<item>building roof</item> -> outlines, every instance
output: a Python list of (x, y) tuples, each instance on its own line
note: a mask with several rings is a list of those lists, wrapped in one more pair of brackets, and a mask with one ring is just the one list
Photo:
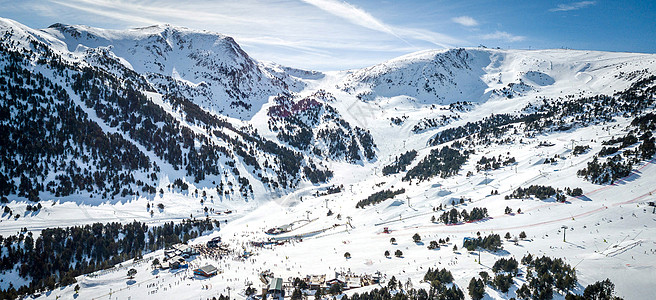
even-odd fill
[(188, 245), (179, 243), (180, 244), (176, 244), (172, 246), (175, 249), (180, 251), (184, 251), (183, 252), (189, 249), (190, 247)]
[(269, 291), (273, 290), (277, 290), (282, 291), (282, 286), (283, 282), (282, 278), (275, 278), (270, 281), (268, 289)]
[(334, 278), (329, 280), (328, 281), (327, 279), (326, 284), (331, 285), (336, 283), (340, 284), (344, 284), (345, 282), (345, 281), (339, 278)]
[(360, 278), (356, 277), (352, 277), (350, 278), (349, 279), (347, 285), (352, 288), (357, 287), (361, 287), (361, 285)]
[(287, 224), (285, 225), (280, 226), (277, 228), (284, 231), (288, 231), (292, 226), (291, 224)]
[(325, 275), (311, 275), (310, 278), (310, 284), (323, 284), (325, 281)]
[(218, 273), (218, 269), (212, 265), (207, 265), (197, 269), (199, 270), (206, 274)]

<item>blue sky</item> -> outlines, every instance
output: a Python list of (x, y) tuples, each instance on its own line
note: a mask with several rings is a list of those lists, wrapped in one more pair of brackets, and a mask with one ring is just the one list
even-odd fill
[(320, 70), (335, 70), (364, 67), (401, 55), (420, 50), (450, 47), (484, 46), (517, 49), (571, 48), (576, 49), (656, 53), (656, 1), (546, 1), (482, 0), (478, 1), (408, 0), (404, 1), (326, 0), (210, 0), (193, 1), (173, 0), (21, 0), (0, 0), (0, 16), (13, 19), (34, 28), (45, 28), (53, 23), (80, 24), (104, 28), (121, 29), (165, 23), (197, 29), (204, 29), (232, 36), (249, 54), (257, 59), (295, 67)]

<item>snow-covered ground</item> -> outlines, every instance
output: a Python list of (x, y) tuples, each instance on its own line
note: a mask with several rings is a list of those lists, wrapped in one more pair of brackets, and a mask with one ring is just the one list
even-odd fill
[[(335, 175), (325, 184), (302, 183), (294, 190), (272, 192), (256, 183), (253, 199), (219, 197), (208, 179), (184, 192), (169, 189), (169, 178), (184, 177), (183, 171), (175, 171), (163, 162), (156, 196), (102, 201), (85, 194), (41, 201), (43, 208), (37, 212), (26, 212), (26, 202), (11, 201), (7, 206), (21, 217), (0, 216), (0, 235), (16, 234), (24, 228), (36, 234), (44, 228), (98, 223), (140, 221), (152, 225), (194, 217), (228, 221), (212, 233), (192, 240), (190, 244), (202, 244), (219, 235), (234, 253), (253, 252), (251, 258), (197, 256), (183, 271), (152, 270), (152, 260), (163, 256), (163, 250), (147, 254), (140, 263), (126, 262), (116, 268), (78, 277), (80, 299), (206, 299), (221, 294), (244, 299), (244, 288), (250, 283), (260, 291), (259, 274), (266, 269), (283, 278), (344, 271), (370, 275), (379, 271), (404, 283), (409, 277), (416, 287), (428, 287), (420, 282), (429, 267), (447, 268), (454, 274), (456, 284), (466, 293), (468, 281), (482, 271), (489, 271), (499, 257), (521, 258), (527, 253), (563, 258), (578, 271), (579, 293), (587, 285), (610, 277), (618, 294), (626, 299), (652, 299), (656, 277), (656, 215), (647, 203), (656, 200), (656, 160), (635, 164), (633, 174), (611, 185), (596, 185), (576, 176), (610, 138), (624, 136), (632, 118), (618, 117), (612, 122), (525, 137), (506, 144), (479, 145), (457, 175), (444, 179), (437, 177), (421, 182), (400, 180), (404, 173), (383, 177), (381, 169), (407, 150), (418, 150), (410, 169), (437, 147), (428, 145), (429, 139), (442, 130), (501, 113), (516, 114), (530, 103), (539, 104), (544, 99), (592, 96), (622, 91), (643, 74), (656, 74), (656, 55), (562, 50), (522, 51), (518, 50), (462, 49), (425, 51), (404, 56), (364, 69), (321, 74), (256, 64), (228, 37), (202, 32), (183, 31), (176, 34), (169, 26), (144, 28), (121, 32), (59, 25), (37, 33), (58, 51), (82, 55), (86, 47), (114, 47), (122, 63), (134, 70), (162, 74), (194, 87), (204, 82), (192, 64), (211, 59), (204, 56), (192, 61), (178, 61), (200, 54), (183, 50), (187, 38), (201, 40), (218, 53), (228, 46), (230, 62), (237, 66), (248, 66), (254, 79), (253, 111), (230, 110), (202, 94), (194, 99), (201, 107), (218, 113), (223, 108), (233, 122), (253, 126), (263, 138), (276, 140), (276, 134), (269, 130), (267, 110), (274, 102), (271, 96), (266, 103), (263, 95), (278, 88), (271, 72), (279, 72), (294, 88), (306, 87), (297, 94), (305, 97), (322, 88), (337, 99), (330, 103), (350, 125), (370, 130), (376, 144), (376, 159), (355, 164), (335, 159), (322, 161)], [(514, 190), (531, 185), (544, 185), (562, 189), (580, 187), (585, 195), (560, 203), (550, 199), (503, 199)], [(452, 200), (471, 199), (455, 206), (459, 210), (486, 207), (491, 217), (477, 222), (449, 226), (430, 221), (443, 213), (433, 209), (441, 205), (451, 209)], [(471, 253), (461, 249), (463, 238), (494, 233), (516, 237), (524, 230), (528, 237), (517, 242), (504, 241), (502, 251), (494, 252)], [(276, 237), (293, 241), (283, 245), (258, 248), (249, 243), (268, 240), (266, 229), (294, 223), (294, 230)], [(406, 193), (363, 209), (354, 207), (358, 201), (380, 190), (405, 188)], [(476, 172), (476, 162), (482, 157), (515, 157), (516, 163), (490, 172)], [(142, 53), (140, 39), (152, 39), (171, 48), (164, 53)], [(192, 270), (210, 262), (223, 272), (209, 279), (192, 276)], [(43, 293), (42, 299), (73, 299), (74, 285)], [(177, 119), (183, 120), (182, 112), (174, 111), (157, 93), (149, 92), (148, 97)], [(512, 298), (524, 279), (520, 277), (507, 295), (486, 287), (489, 298)], [(444, 116), (449, 117), (448, 123), (415, 131), (417, 123)], [(0, 287), (25, 283), (15, 272), (4, 274)], [(332, 185), (344, 185), (343, 192), (319, 197), (314, 194)], [(429, 242), (449, 237), (450, 242), (438, 250), (426, 249)], [(578, 157), (571, 154), (573, 145), (592, 147)], [(449, 109), (449, 105), (463, 101), (471, 102), (463, 110)], [(384, 257), (385, 250), (403, 252), (403, 257)], [(71, 47), (81, 32), (86, 46)], [(132, 280), (125, 275), (130, 267), (139, 271)], [(243, 175), (251, 173), (243, 163), (236, 166)], [(205, 213), (204, 206), (219, 213), (231, 209), (232, 214)], [(422, 244), (413, 243), (412, 236), (416, 233), (422, 237)], [(544, 159), (560, 156), (554, 163), (544, 165)], [(158, 70), (151, 61), (166, 61)], [(504, 214), (505, 207), (522, 213)], [(90, 108), (86, 110), (94, 121), (98, 119)], [(184, 125), (202, 133), (201, 126)], [(553, 145), (544, 148), (542, 141)], [(385, 226), (392, 232), (382, 233)]]
[[(410, 278), (417, 288), (428, 267), (445, 267), (453, 272), (456, 284), (465, 291), (470, 278), (488, 270), (499, 257), (513, 257), (519, 259), (527, 253), (563, 258), (577, 270), (581, 291), (587, 285), (609, 277), (615, 284), (618, 294), (626, 299), (651, 299), (654, 291), (653, 283), (656, 278), (656, 216), (646, 202), (656, 200), (656, 167), (653, 160), (636, 166), (632, 175), (611, 186), (594, 185), (576, 176), (577, 171), (586, 165), (599, 150), (603, 140), (623, 135), (630, 119), (618, 118), (615, 122), (536, 136), (519, 143), (476, 147), (477, 152), (456, 176), (445, 179), (437, 178), (419, 183), (401, 181), (402, 175), (382, 176), (380, 169), (406, 150), (416, 149), (419, 153), (414, 165), (433, 148), (425, 145), (436, 130), (413, 134), (410, 127), (423, 118), (438, 116), (446, 112), (417, 95), (377, 96), (371, 101), (361, 101), (341, 88), (352, 72), (335, 72), (318, 79), (306, 79), (307, 89), (299, 94), (308, 94), (321, 88), (331, 92), (339, 100), (331, 104), (339, 110), (347, 121), (370, 130), (378, 145), (378, 160), (372, 164), (354, 165), (337, 161), (327, 161), (335, 175), (330, 184), (344, 184), (342, 193), (318, 197), (312, 194), (328, 185), (306, 185), (287, 195), (265, 202), (269, 195), (248, 203), (239, 201), (208, 201), (206, 205), (219, 211), (233, 209), (235, 214), (210, 217), (229, 221), (221, 230), (194, 240), (189, 244), (202, 244), (214, 236), (221, 236), (226, 244), (237, 252), (249, 251), (255, 254), (249, 259), (198, 257), (191, 261), (190, 269), (179, 271), (152, 271), (151, 259), (162, 256), (162, 251), (150, 253), (139, 263), (126, 262), (116, 269), (78, 278), (81, 299), (96, 299), (203, 299), (222, 294), (241, 299), (248, 282), (260, 287), (258, 274), (266, 269), (283, 278), (347, 271), (357, 274), (372, 274), (380, 270), (388, 278), (395, 276), (403, 282)], [(628, 87), (627, 81), (605, 78), (600, 66), (631, 66), (627, 71), (653, 66), (653, 56), (556, 51), (512, 52), (495, 53), (497, 59), (502, 56), (505, 63), (491, 62), (489, 68), (496, 67), (500, 75), (494, 82), (514, 81), (519, 74), (530, 77), (534, 88), (512, 98), (492, 97), (460, 115), (449, 127), (480, 119), (492, 113), (516, 112), (538, 96), (555, 97), (573, 94), (584, 95), (607, 93)], [(83, 201), (45, 202), (41, 212), (24, 214), (18, 219), (2, 217), (0, 234), (14, 234), (24, 227), (33, 232), (48, 227), (116, 221), (143, 221), (151, 224), (205, 215), (191, 186), (189, 193), (166, 192), (151, 199), (139, 198), (128, 201), (87, 204)], [(527, 199), (503, 199), (514, 189), (532, 184), (584, 189), (584, 197), (568, 198), (565, 203)], [(450, 226), (430, 222), (431, 216), (439, 217), (442, 211), (434, 212), (433, 207), (445, 205), (450, 209), (452, 199), (472, 199), (456, 206), (459, 210), (485, 206), (492, 217), (478, 222)], [(482, 252), (479, 264), (478, 254), (452, 250), (454, 245), (461, 249), (463, 238), (494, 233), (516, 237), (523, 230), (529, 237), (517, 242), (504, 241), (503, 250), (496, 253)], [(302, 240), (278, 246), (254, 247), (248, 242), (267, 240), (266, 229), (298, 221), (294, 230), (278, 237), (304, 236)], [(475, 162), (482, 155), (495, 156), (508, 154), (518, 160), (515, 165), (488, 172), (475, 172)], [(405, 188), (406, 193), (364, 209), (355, 208), (355, 203), (377, 190)], [(211, 262), (223, 272), (207, 280), (192, 276), (191, 269)], [(43, 294), (43, 299), (72, 298), (73, 285)], [(525, 68), (515, 66), (529, 63), (551, 69), (542, 75), (517, 71)], [(250, 122), (267, 137), (266, 114), (261, 111)], [(437, 250), (427, 250), (428, 242), (448, 237), (451, 242)], [(591, 150), (579, 156), (571, 156), (572, 145), (589, 145)], [(486, 292), (492, 298), (511, 298), (516, 286), (506, 295), (487, 287)], [(147, 203), (164, 203), (165, 209), (150, 215), (146, 208)], [(389, 117), (408, 116), (401, 126), (390, 124)], [(384, 257), (383, 251), (403, 250), (403, 257)], [(544, 159), (558, 154), (561, 158), (555, 164), (543, 164)], [(138, 272), (134, 279), (128, 279), (125, 272), (133, 266)], [(503, 214), (506, 205), (516, 211), (520, 207), (522, 214)], [(25, 204), (12, 202), (8, 205), (17, 213)], [(565, 61), (577, 61), (582, 66), (571, 66), (565, 71)], [(424, 244), (415, 244), (411, 238), (417, 232)], [(543, 140), (555, 145), (548, 147), (537, 147)], [(565, 242), (561, 226), (567, 226)], [(518, 276), (514, 281), (520, 286), (523, 278)], [(642, 63), (637, 66), (630, 65), (634, 59)], [(390, 234), (382, 233), (384, 226), (391, 230)], [(396, 238), (398, 244), (390, 244), (390, 237)], [(346, 251), (352, 255), (350, 259), (343, 258)], [(492, 190), (499, 190), (499, 195), (490, 195)], [(496, 85), (482, 91), (487, 94)], [(474, 175), (466, 177), (467, 171), (473, 171)], [(329, 208), (334, 214), (327, 217)], [(395, 64), (404, 58), (386, 64)]]
[[(357, 274), (372, 274), (378, 270), (405, 282), (409, 277), (417, 285), (428, 267), (445, 267), (453, 272), (456, 284), (465, 289), (470, 278), (482, 271), (490, 271), (492, 264), (500, 257), (520, 258), (527, 253), (563, 258), (576, 269), (580, 284), (586, 285), (609, 277), (615, 284), (618, 294), (626, 299), (650, 299), (652, 289), (651, 284), (656, 278), (656, 264), (653, 259), (656, 254), (656, 216), (644, 202), (654, 200), (656, 167), (650, 162), (641, 167), (639, 172), (617, 185), (588, 191), (583, 198), (569, 198), (567, 203), (532, 200), (503, 200), (502, 196), (481, 196), (479, 191), (491, 189), (474, 183), (483, 178), (474, 178), (469, 182), (454, 183), (453, 196), (472, 195), (473, 202), (457, 206), (462, 209), (485, 205), (490, 211), (491, 219), (468, 224), (447, 226), (430, 222), (431, 210), (426, 208), (441, 203), (444, 197), (425, 197), (435, 191), (426, 182), (413, 189), (427, 192), (410, 197), (410, 205), (391, 206), (392, 199), (367, 209), (355, 209), (350, 200), (358, 196), (349, 194), (329, 197), (328, 206), (336, 215), (326, 217), (325, 199), (308, 199), (292, 207), (282, 206), (275, 202), (265, 204), (244, 216), (233, 221), (214, 234), (196, 239), (191, 244), (203, 243), (213, 236), (221, 236), (230, 247), (238, 251), (243, 249), (254, 252), (255, 256), (244, 261), (231, 258), (217, 259), (199, 257), (192, 261), (189, 270), (178, 272), (152, 271), (150, 259), (163, 256), (160, 250), (145, 257), (146, 262), (133, 266), (129, 262), (113, 271), (101, 272), (96, 276), (82, 276), (79, 280), (81, 297), (99, 299), (111, 295), (111, 299), (154, 299), (158, 298), (203, 299), (220, 294), (227, 295), (230, 287), (232, 296), (237, 298), (249, 281), (259, 287), (258, 272), (269, 270), (284, 278), (349, 270)], [(287, 234), (302, 234), (344, 223), (348, 215), (354, 228), (338, 227), (296, 242), (264, 249), (251, 247), (247, 242), (264, 240), (266, 229), (306, 218), (309, 214), (310, 219), (319, 218)], [(516, 236), (523, 230), (529, 237), (516, 243), (504, 241), (503, 250), (497, 253), (481, 253), (481, 265), (477, 261), (477, 254), (461, 250), (453, 252), (453, 245), (461, 246), (463, 237), (495, 233)], [(194, 278), (190, 270), (209, 262), (220, 268), (224, 273), (209, 279)], [(47, 300), (59, 296), (70, 298), (74, 292), (72, 286), (43, 295)], [(428, 241), (450, 237), (451, 242), (437, 250), (427, 250)], [(553, 173), (535, 180), (536, 184), (560, 184), (559, 176)], [(504, 206), (523, 209), (520, 215), (503, 215)], [(403, 250), (403, 257), (384, 258), (383, 251)], [(126, 271), (134, 266), (138, 271), (134, 281), (127, 279)], [(371, 180), (356, 184), (354, 190), (368, 190), (367, 185), (377, 181)], [(425, 245), (416, 245), (410, 237), (419, 232)], [(492, 298), (507, 297), (488, 288), (487, 292)], [(505, 170), (492, 177), (501, 178), (515, 170)], [(561, 229), (562, 225), (568, 226), (565, 243)], [(382, 227), (389, 227), (392, 233), (383, 235)], [(399, 243), (391, 246), (389, 238), (394, 236)], [(519, 173), (515, 177), (528, 179), (529, 175)], [(344, 259), (344, 252), (351, 253), (352, 259)], [(438, 190), (450, 190), (446, 183)], [(335, 219), (337, 214), (342, 214), (342, 220)]]

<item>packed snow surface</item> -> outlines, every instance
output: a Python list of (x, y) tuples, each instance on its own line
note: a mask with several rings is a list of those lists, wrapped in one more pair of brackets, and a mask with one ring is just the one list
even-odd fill
[[(362, 275), (380, 272), (388, 279), (394, 276), (404, 283), (409, 278), (416, 287), (429, 287), (421, 281), (428, 267), (446, 268), (454, 274), (455, 282), (465, 293), (470, 279), (489, 269), (501, 257), (521, 259), (525, 254), (563, 258), (577, 270), (580, 294), (586, 285), (608, 278), (615, 284), (618, 295), (627, 299), (652, 299), (656, 277), (656, 215), (647, 203), (656, 200), (656, 160), (636, 164), (631, 175), (611, 185), (595, 185), (576, 175), (601, 148), (604, 140), (625, 135), (631, 118), (618, 117), (612, 122), (524, 137), (521, 143), (480, 145), (456, 176), (421, 181), (402, 181), (403, 173), (383, 177), (380, 170), (402, 153), (414, 149), (419, 153), (409, 169), (438, 146), (428, 146), (428, 140), (441, 130), (462, 125), (494, 114), (517, 113), (530, 103), (571, 95), (578, 97), (611, 94), (630, 87), (632, 71), (656, 72), (656, 55), (563, 50), (524, 51), (520, 50), (468, 49), (433, 50), (410, 54), (365, 69), (324, 73), (295, 70), (253, 61), (227, 36), (160, 26), (120, 31), (58, 25), (37, 33), (56, 48), (78, 54), (84, 48), (108, 47), (135, 71), (163, 74), (192, 87), (208, 80), (195, 71), (212, 72), (211, 65), (241, 67), (256, 84), (252, 111), (231, 111), (221, 104), (200, 102), (202, 107), (246, 119), (263, 137), (276, 138), (268, 127), (267, 107), (273, 104), (268, 92), (277, 90), (272, 73), (288, 73), (305, 88), (297, 93), (303, 97), (322, 89), (334, 95), (336, 101), (331, 103), (349, 123), (370, 130), (377, 145), (377, 160), (355, 164), (337, 160), (325, 161), (335, 175), (327, 184), (306, 183), (286, 195), (273, 195), (259, 189), (252, 201), (217, 199), (200, 204), (193, 182), (187, 194), (168, 190), (169, 179), (162, 175), (159, 187), (167, 191), (154, 196), (103, 202), (74, 197), (45, 200), (40, 212), (25, 212), (25, 202), (11, 202), (7, 205), (21, 218), (1, 217), (0, 235), (15, 234), (23, 228), (37, 233), (43, 228), (94, 223), (142, 221), (153, 225), (192, 217), (222, 220), (221, 229), (191, 241), (190, 245), (200, 245), (219, 235), (227, 246), (238, 253), (251, 252), (247, 259), (201, 255), (192, 260), (187, 270), (152, 270), (151, 260), (163, 257), (163, 250), (147, 254), (141, 262), (127, 262), (116, 268), (78, 277), (81, 299), (205, 299), (223, 294), (238, 299), (245, 299), (244, 288), (250, 283), (260, 291), (259, 273), (268, 270), (283, 278), (344, 271)], [(531, 185), (582, 188), (585, 195), (557, 202), (553, 199), (503, 199), (514, 190)], [(452, 225), (431, 222), (431, 216), (439, 217), (443, 211), (433, 211), (441, 205), (451, 209), (453, 200), (466, 199), (457, 209), (487, 208), (491, 217), (477, 222)], [(462, 249), (462, 238), (510, 233), (514, 240), (523, 230), (528, 237), (514, 242), (504, 239), (502, 251), (476, 254)], [(513, 156), (517, 163), (487, 172), (475, 172), (476, 161), (482, 156)], [(405, 193), (377, 204), (357, 209), (354, 204), (379, 190), (405, 188)], [(266, 230), (293, 223), (293, 230), (275, 237), (292, 242), (255, 248), (250, 242), (267, 241)], [(44, 293), (39, 299), (72, 299), (75, 285)], [(453, 116), (449, 123), (414, 131), (413, 127), (424, 119)], [(192, 270), (209, 263), (218, 267), (222, 273), (210, 278), (194, 276)], [(508, 295), (486, 287), (489, 298), (512, 298), (525, 277), (517, 277)], [(314, 196), (332, 184), (345, 186), (339, 194)], [(449, 243), (438, 250), (426, 249), (430, 241), (449, 237)], [(143, 39), (156, 39), (162, 49), (140, 49)], [(578, 156), (571, 154), (573, 145), (591, 146), (590, 150)], [(151, 215), (145, 204), (163, 203), (166, 208)], [(204, 206), (220, 211), (233, 210), (231, 215), (206, 214)], [(456, 113), (447, 107), (465, 101), (472, 103)], [(403, 250), (403, 257), (384, 257), (384, 251)], [(125, 272), (132, 267), (138, 271), (135, 279), (128, 279)], [(412, 242), (414, 233), (421, 235), (422, 244)], [(553, 164), (542, 163), (557, 154), (559, 158)], [(14, 282), (21, 282), (16, 274), (5, 274)], [(162, 101), (155, 92), (148, 94), (155, 101)], [(504, 214), (505, 207), (512, 208), (513, 214)], [(391, 121), (394, 117), (404, 120), (398, 124)], [(364, 287), (347, 293), (367, 291)], [(213, 49), (204, 53), (193, 49)], [(212, 188), (197, 187), (210, 193)]]

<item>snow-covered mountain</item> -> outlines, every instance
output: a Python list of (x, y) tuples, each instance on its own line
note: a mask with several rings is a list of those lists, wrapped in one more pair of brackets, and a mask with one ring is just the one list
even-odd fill
[(529, 51), (486, 49), (477, 48), (461, 49), (430, 50), (409, 54), (369, 67), (354, 71), (348, 75), (340, 85), (341, 89), (357, 96), (363, 100), (372, 100), (378, 97), (410, 96), (417, 99), (420, 103), (445, 105), (463, 101), (479, 103), (499, 97), (507, 98), (524, 95), (530, 92), (547, 93), (553, 90), (566, 90), (573, 87), (600, 93), (607, 93), (626, 87), (626, 82), (619, 86), (619, 82), (612, 77), (628, 70), (633, 70), (636, 65), (653, 66), (654, 56), (649, 54), (615, 53), (588, 51), (556, 50), (543, 50)]
[(287, 90), (286, 76), (279, 78), (271, 74), (259, 63), (248, 56), (231, 37), (205, 31), (198, 31), (166, 25), (159, 25), (120, 31), (59, 24), (54, 24), (43, 31), (56, 37), (66, 44), (69, 52), (76, 53), (92, 50), (97, 51), (106, 51), (120, 58), (125, 66), (147, 77), (152, 84), (162, 93), (175, 93), (185, 96), (203, 108), (227, 116), (248, 120), (271, 96)]
[[(33, 200), (84, 194), (91, 201), (163, 193), (162, 184), (169, 189), (186, 189), (187, 181), (210, 190), (210, 197), (220, 199), (265, 199), (292, 189), (304, 182), (326, 182), (332, 174), (319, 160), (315, 162), (308, 149), (299, 149), (264, 138), (247, 122), (237, 120), (252, 118), (272, 96), (293, 92), (303, 87), (302, 82), (274, 65), (263, 65), (253, 60), (230, 38), (222, 35), (166, 26), (158, 26), (122, 31), (115, 31), (57, 24), (43, 30), (35, 30), (3, 18), (0, 23), (4, 88), (2, 92), (6, 111), (4, 144), (6, 148), (2, 169), (3, 195), (13, 194)], [(21, 164), (15, 164), (14, 157), (21, 157)], [(349, 134), (359, 141), (359, 136), (354, 132)], [(303, 71), (295, 69), (294, 74), (303, 75)], [(32, 96), (34, 90), (44, 91)]]
[[(567, 50), (510, 50), (475, 48), (431, 50), (409, 54), (363, 69), (321, 73), (259, 62), (248, 56), (230, 36), (163, 25), (125, 30), (113, 30), (57, 24), (38, 31), (7, 19), (0, 19), (0, 195), (6, 208), (0, 224), (0, 234), (98, 222), (145, 222), (122, 231), (161, 225), (111, 255), (93, 248), (76, 258), (56, 252), (58, 263), (38, 255), (48, 263), (48, 275), (9, 264), (20, 259), (6, 254), (27, 244), (11, 238), (0, 251), (4, 261), (0, 289), (23, 285), (33, 278), (39, 287), (68, 286), (43, 297), (73, 295), (72, 277), (134, 255), (179, 241), (201, 244), (213, 236), (223, 236), (237, 253), (258, 253), (253, 261), (240, 258), (215, 261), (210, 256), (196, 259), (218, 264), (228, 272), (208, 286), (205, 281), (192, 282), (194, 293), (177, 288), (175, 275), (161, 272), (162, 282), (173, 284), (166, 297), (195, 298), (217, 295), (218, 287), (244, 290), (244, 279), (257, 282), (260, 272), (269, 269), (284, 277), (348, 270), (370, 274), (379, 271), (430, 290), (432, 283), (423, 280), (427, 267), (454, 268), (453, 288), (465, 289), (469, 281), (499, 258), (520, 257), (528, 253), (565, 257), (582, 284), (548, 294), (562, 299), (568, 291), (581, 294), (586, 285), (610, 277), (627, 298), (644, 298), (637, 291), (655, 277), (650, 275), (635, 281), (623, 280), (656, 268), (650, 257), (655, 232), (646, 208), (655, 191), (656, 55)], [(88, 293), (102, 294), (110, 286), (122, 297), (157, 298), (159, 292), (126, 289), (120, 275), (105, 273), (76, 278)], [(482, 265), (467, 251), (460, 252), (463, 238), (506, 232), (515, 236), (526, 229), (529, 239), (505, 240), (501, 251), (488, 251)], [(510, 293), (486, 284), (490, 298), (520, 297), (522, 283), (537, 293), (526, 271), (534, 267), (521, 265), (520, 277), (512, 278)], [(270, 249), (256, 246), (269, 241), (265, 230), (292, 223), (300, 226), (276, 240), (284, 244)], [(197, 216), (223, 224), (220, 230), (194, 240), (208, 230)], [(129, 262), (140, 271), (137, 280), (143, 285), (152, 275), (144, 264)], [(184, 234), (163, 223), (188, 219)], [(563, 224), (574, 243), (558, 245)], [(430, 248), (411, 241), (414, 233), (418, 233)], [(382, 256), (386, 249), (403, 251), (398, 257)], [(54, 269), (81, 262), (86, 268)], [(391, 245), (385, 227), (400, 241)], [(164, 241), (152, 235), (169, 232)]]

